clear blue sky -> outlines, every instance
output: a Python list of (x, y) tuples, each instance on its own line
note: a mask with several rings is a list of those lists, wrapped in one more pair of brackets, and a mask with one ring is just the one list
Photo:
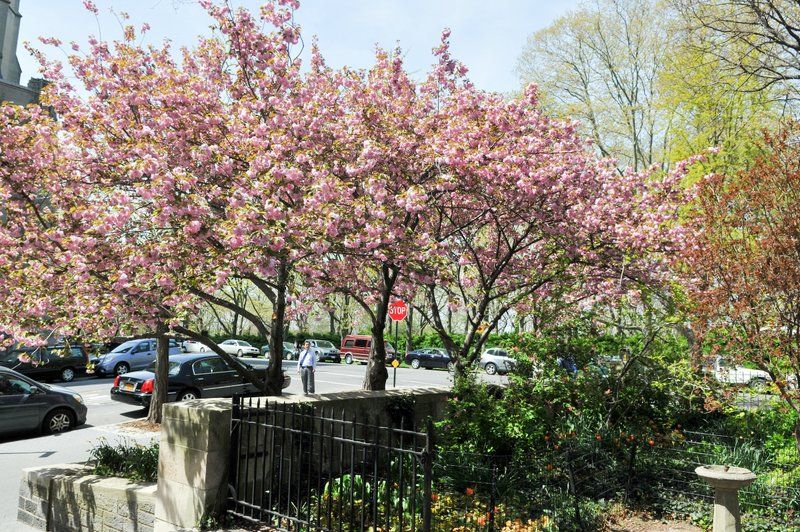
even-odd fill
[[(515, 68), (517, 57), (530, 34), (576, 6), (577, 0), (302, 0), (296, 19), (303, 29), (304, 38), (308, 44), (312, 35), (317, 35), (326, 60), (333, 66), (347, 65), (358, 68), (370, 66), (375, 43), (391, 49), (398, 42), (405, 51), (408, 69), (423, 74), (432, 63), (431, 48), (437, 44), (442, 29), (449, 26), (453, 32), (451, 38), (454, 55), (469, 67), (471, 80), (481, 89), (504, 92), (518, 90), (519, 83)], [(18, 54), (22, 68), (23, 84), (36, 73), (36, 65), (21, 45), (25, 40), (38, 44), (38, 36), (55, 36), (67, 43), (73, 40), (84, 44), (87, 36), (101, 32), (106, 39), (119, 36), (120, 28), (110, 9), (127, 12), (134, 23), (148, 22), (152, 28), (148, 40), (156, 42), (168, 37), (177, 45), (190, 45), (198, 35), (208, 33), (209, 19), (192, 0), (94, 0), (101, 12), (100, 24), (84, 9), (81, 0), (21, 0), (22, 21)], [(264, 2), (258, 0), (233, 0), (233, 4), (256, 8)], [(45, 47), (50, 54), (64, 55)]]

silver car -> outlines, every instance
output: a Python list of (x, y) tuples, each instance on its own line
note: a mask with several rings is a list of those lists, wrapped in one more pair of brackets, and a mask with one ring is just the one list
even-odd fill
[(510, 357), (506, 350), (499, 348), (489, 348), (481, 356), (479, 363), (480, 368), (490, 375), (499, 374), (505, 374), (513, 370), (516, 365), (516, 361)]

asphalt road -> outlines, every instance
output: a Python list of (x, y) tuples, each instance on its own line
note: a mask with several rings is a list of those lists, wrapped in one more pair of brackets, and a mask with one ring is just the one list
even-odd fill
[[(110, 392), (113, 378), (80, 378), (72, 383), (56, 383), (78, 392), (83, 396), (88, 408), (86, 425), (64, 434), (45, 436), (31, 434), (0, 438), (0, 477), (4, 479), (0, 493), (0, 530), (28, 531), (32, 529), (16, 522), (16, 516), (18, 484), (22, 469), (63, 463), (84, 461), (88, 459), (88, 451), (101, 437), (113, 443), (121, 439), (132, 440), (144, 443), (157, 438), (158, 434), (127, 430), (119, 424), (144, 417), (146, 413), (143, 409), (110, 400)], [(348, 365), (342, 364), (320, 363), (316, 372), (316, 393), (328, 393), (361, 388), (366, 366), (358, 364)], [(449, 387), (452, 383), (451, 375), (443, 370), (431, 370), (403, 368), (394, 369), (390, 367), (387, 388)], [(288, 394), (302, 394), (301, 378), (296, 373), (296, 361), (283, 363), (283, 369), (293, 378), (290, 386), (284, 391)], [(494, 382), (506, 382), (506, 377), (484, 375), (485, 379)], [(264, 359), (248, 361), (255, 366), (264, 364)]]

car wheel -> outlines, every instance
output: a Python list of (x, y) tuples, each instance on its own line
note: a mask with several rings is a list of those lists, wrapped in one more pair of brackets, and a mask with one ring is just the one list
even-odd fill
[(64, 382), (70, 382), (74, 380), (75, 376), (75, 372), (73, 368), (68, 367), (61, 370), (60, 380)]
[(242, 357), (243, 355), (243, 353), (241, 349), (237, 351), (237, 357)]
[(75, 425), (74, 416), (71, 411), (64, 409), (58, 409), (49, 413), (45, 418), (43, 422), (42, 429), (45, 434), (52, 434), (65, 432), (70, 430)]
[(419, 359), (415, 359), (412, 359), (411, 364), (410, 364), (413, 369), (419, 369), (420, 365), (420, 363)]
[(496, 364), (490, 362), (486, 364), (484, 368), (486, 373), (490, 375), (495, 375), (497, 372), (498, 368)]
[(767, 385), (767, 380), (761, 377), (755, 377), (750, 380), (748, 384), (749, 387), (755, 389), (761, 389), (766, 387)]
[(198, 391), (192, 390), (185, 390), (179, 394), (176, 401), (187, 401), (197, 399), (201, 397)]
[(130, 369), (129, 365), (126, 363), (119, 363), (114, 367), (114, 371), (115, 375), (122, 375), (127, 373), (131, 370)]
[(348, 354), (345, 355), (345, 363), (349, 365), (353, 363), (353, 360), (352, 355), (348, 353)]
[(337, 357), (334, 361), (336, 364), (340, 364), (342, 360), (341, 357)]
[(447, 363), (447, 370), (451, 372), (454, 372), (456, 368), (456, 367), (455, 363), (451, 361)]

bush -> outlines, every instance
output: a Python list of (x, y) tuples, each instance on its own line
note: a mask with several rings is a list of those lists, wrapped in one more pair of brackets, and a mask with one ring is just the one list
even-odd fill
[(158, 474), (159, 443), (154, 442), (149, 445), (143, 445), (126, 441), (121, 441), (114, 445), (101, 438), (99, 443), (90, 450), (90, 461), (94, 466), (93, 473), (100, 476), (109, 477), (121, 477), (137, 482), (156, 482)]

